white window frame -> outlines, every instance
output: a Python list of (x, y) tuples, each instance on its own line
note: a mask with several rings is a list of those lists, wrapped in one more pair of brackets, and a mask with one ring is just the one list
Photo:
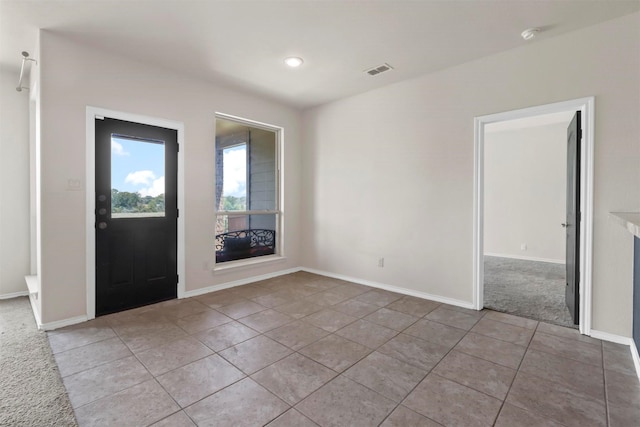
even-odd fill
[[(232, 121), (248, 127), (258, 128), (275, 133), (275, 167), (276, 171), (275, 184), (275, 210), (219, 211), (217, 206), (214, 207), (215, 215), (215, 222), (219, 216), (230, 215), (258, 215), (265, 214), (276, 215), (276, 223), (275, 230), (276, 246), (274, 254), (216, 263), (215, 250), (213, 256), (213, 270), (218, 271), (258, 264), (262, 264), (285, 259), (284, 232), (284, 222), (282, 176), (284, 128), (277, 126), (223, 113), (215, 112), (215, 122), (219, 119)], [(217, 160), (214, 156), (214, 165), (217, 165)], [(215, 134), (217, 139), (217, 128), (216, 126)]]

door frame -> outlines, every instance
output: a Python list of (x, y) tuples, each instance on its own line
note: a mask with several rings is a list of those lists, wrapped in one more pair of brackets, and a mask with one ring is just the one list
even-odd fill
[(473, 307), (480, 311), (484, 306), (483, 296), (484, 286), (484, 181), (484, 140), (485, 126), (492, 123), (572, 110), (582, 112), (582, 139), (580, 196), (581, 194), (580, 252), (579, 257), (580, 279), (579, 284), (580, 300), (579, 329), (581, 334), (591, 335), (592, 297), (593, 216), (594, 144), (594, 107), (595, 99), (594, 96), (475, 117), (474, 122), (474, 190), (473, 247)]
[(176, 130), (179, 149), (178, 153), (177, 190), (177, 204), (179, 212), (177, 220), (177, 271), (179, 279), (177, 285), (177, 299), (184, 298), (185, 292), (185, 213), (184, 182), (185, 175), (184, 160), (185, 145), (184, 140), (184, 123), (175, 121), (95, 107), (86, 106), (86, 173), (85, 177), (86, 187), (86, 223), (85, 227), (86, 239), (86, 311), (88, 320), (95, 318), (96, 284), (96, 266), (95, 205), (95, 118), (100, 117), (105, 117)]

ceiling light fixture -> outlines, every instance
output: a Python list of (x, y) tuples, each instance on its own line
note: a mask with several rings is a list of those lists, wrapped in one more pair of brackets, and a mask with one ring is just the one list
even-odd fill
[(525, 40), (530, 40), (534, 38), (540, 31), (540, 29), (538, 28), (530, 28), (525, 30), (521, 33), (521, 37)]
[(302, 65), (304, 61), (303, 60), (302, 58), (298, 57), (289, 57), (284, 60), (284, 61), (288, 66), (292, 68), (296, 68)]

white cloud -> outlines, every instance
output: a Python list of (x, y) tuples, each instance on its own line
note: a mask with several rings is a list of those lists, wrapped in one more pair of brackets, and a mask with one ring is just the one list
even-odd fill
[(246, 150), (229, 150), (224, 154), (223, 193), (227, 196), (232, 196), (241, 197), (246, 195)]
[(147, 188), (142, 188), (139, 192), (142, 197), (149, 196), (155, 197), (165, 192), (165, 181), (164, 176), (160, 177), (160, 178), (153, 180), (152, 184)]
[(112, 153), (118, 156), (128, 156), (130, 153), (124, 150), (123, 145), (115, 141), (112, 138), (111, 143), (111, 149)]
[(151, 183), (156, 177), (153, 171), (147, 170), (138, 171), (132, 172), (127, 175), (125, 179), (125, 183), (130, 183), (136, 185), (150, 185)]

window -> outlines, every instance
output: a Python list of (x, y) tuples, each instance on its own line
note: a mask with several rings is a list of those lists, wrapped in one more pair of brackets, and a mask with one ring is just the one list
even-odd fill
[(216, 263), (221, 263), (278, 254), (281, 252), (279, 246), (279, 235), (281, 215), (278, 186), (279, 178), (279, 170), (278, 159), (280, 134), (278, 129), (219, 116), (216, 119), (216, 186), (216, 208), (215, 241)]

